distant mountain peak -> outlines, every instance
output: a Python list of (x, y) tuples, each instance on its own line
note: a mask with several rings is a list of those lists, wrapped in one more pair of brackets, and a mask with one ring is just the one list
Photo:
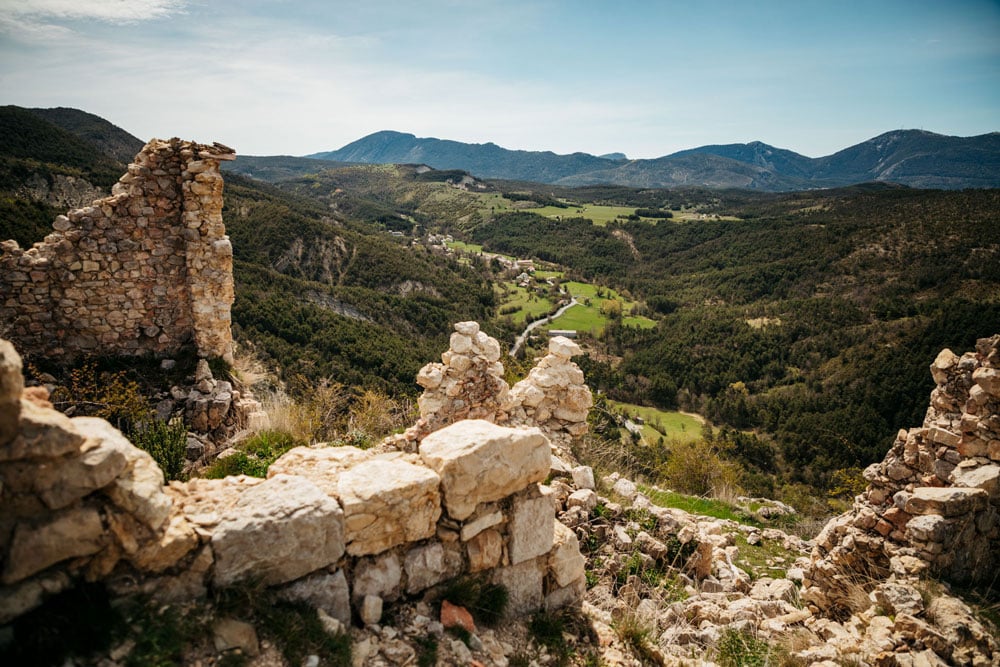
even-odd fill
[(599, 156), (583, 153), (562, 155), (547, 151), (508, 150), (492, 142), (473, 144), (433, 138), (419, 138), (412, 134), (386, 130), (373, 133), (338, 150), (308, 156), (337, 162), (423, 164), (441, 170), (461, 169), (481, 178), (497, 178), (574, 185), (608, 184), (635, 187), (669, 187), (683, 185), (747, 188), (776, 191), (834, 187), (874, 181), (899, 183), (913, 187), (938, 188), (1000, 187), (1000, 132), (976, 137), (951, 137), (923, 130), (892, 130), (826, 157), (812, 158), (759, 141), (698, 147), (651, 160), (629, 160), (624, 153), (610, 153)]

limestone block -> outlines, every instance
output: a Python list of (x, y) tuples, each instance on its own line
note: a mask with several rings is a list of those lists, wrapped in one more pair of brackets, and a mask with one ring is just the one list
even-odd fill
[(365, 558), (359, 559), (353, 573), (352, 582), (352, 595), (355, 600), (360, 600), (367, 596), (375, 596), (389, 600), (394, 600), (400, 595), (400, 586), (402, 575), (402, 568), (399, 557), (395, 553), (391, 552), (382, 554), (373, 558)]
[(325, 571), (306, 576), (293, 582), (281, 590), (279, 595), (286, 600), (304, 602), (336, 619), (345, 626), (349, 626), (351, 621), (351, 613), (348, 584), (342, 569), (332, 574)]
[(118, 431), (107, 430), (104, 438), (96, 441), (88, 440), (86, 446), (94, 446), (78, 456), (64, 457), (36, 467), (35, 487), (39, 495), (50, 509), (60, 509), (98, 489), (102, 488), (110, 483), (125, 469), (128, 462), (126, 455), (127, 450), (133, 447)]
[(433, 536), (436, 531), (436, 523), (441, 514), (439, 487), (442, 479), (432, 470), (397, 458), (375, 458), (356, 465), (341, 475), (338, 484), (338, 496), (344, 509), (345, 535), (348, 553), (354, 556), (380, 553), (396, 545), (420, 540)]
[(580, 507), (588, 512), (594, 509), (598, 503), (598, 496), (593, 490), (587, 489), (579, 489), (568, 496), (566, 503), (568, 508), (575, 507)]
[(212, 625), (213, 643), (216, 650), (221, 652), (233, 649), (238, 649), (243, 653), (251, 657), (255, 657), (261, 654), (256, 630), (252, 624), (232, 618), (221, 618)]
[(268, 469), (268, 478), (280, 474), (295, 475), (307, 478), (329, 495), (336, 497), (340, 475), (348, 468), (370, 457), (367, 453), (357, 447), (343, 446), (333, 447), (329, 446), (303, 447), (292, 448), (276, 460)]
[(66, 559), (95, 554), (105, 545), (104, 528), (98, 511), (91, 507), (77, 507), (49, 515), (43, 521), (20, 523), (15, 528), (7, 561), (2, 578), (4, 584), (13, 584)]
[(484, 530), (502, 523), (504, 520), (503, 514), (498, 510), (493, 509), (490, 511), (482, 512), (477, 516), (463, 525), (460, 533), (462, 541), (468, 541)]
[(116, 505), (134, 516), (153, 530), (159, 529), (166, 520), (170, 512), (172, 502), (163, 489), (164, 479), (162, 471), (149, 454), (125, 441), (123, 445), (119, 439), (124, 440), (124, 436), (104, 420), (90, 417), (79, 417), (72, 420), (75, 427), (90, 438), (116, 442), (128, 460), (128, 467), (104, 491)]
[(19, 401), (19, 419), (16, 427), (17, 435), (0, 447), (0, 461), (11, 461), (25, 459), (55, 458), (78, 450), (83, 444), (84, 436), (79, 433), (69, 418), (54, 410), (41, 407), (30, 401)]
[(139, 569), (151, 572), (161, 572), (175, 565), (184, 557), (198, 546), (199, 540), (192, 524), (182, 514), (175, 514), (166, 525), (163, 531), (156, 540), (144, 546), (130, 559)]
[(548, 565), (549, 571), (559, 588), (568, 586), (574, 581), (583, 577), (585, 568), (585, 561), (580, 551), (578, 538), (572, 530), (558, 521), (554, 521), (554, 539), (552, 548), (549, 554)]
[(515, 565), (494, 570), (492, 578), (494, 583), (504, 586), (508, 592), (508, 603), (505, 614), (508, 618), (524, 616), (540, 608), (544, 600), (543, 588), (544, 564), (538, 561), (544, 559), (528, 560)]
[(554, 355), (562, 359), (568, 360), (575, 356), (582, 354), (582, 348), (574, 341), (563, 336), (557, 336), (549, 339), (548, 353)]
[(407, 577), (406, 593), (415, 594), (437, 584), (455, 577), (461, 573), (464, 563), (460, 552), (454, 548), (449, 549), (440, 542), (435, 542), (411, 549), (407, 554), (404, 560), (404, 567)]
[(503, 549), (503, 538), (499, 531), (492, 529), (486, 529), (467, 542), (467, 548), (470, 572), (477, 572), (495, 567), (501, 560)]
[(875, 600), (884, 608), (888, 615), (896, 615), (903, 614), (916, 615), (924, 612), (924, 606), (920, 592), (911, 586), (903, 584), (886, 582), (878, 585), (874, 591)]
[(22, 361), (14, 347), (8, 340), (0, 339), (0, 460), (7, 460), (2, 457), (7, 444), (15, 437), (20, 411), (20, 399), (23, 388)]
[(932, 442), (950, 447), (956, 447), (960, 441), (960, 436), (946, 429), (936, 426), (932, 426), (928, 431), (928, 437)]
[(359, 611), (359, 615), (362, 621), (366, 625), (375, 625), (380, 621), (383, 609), (383, 600), (376, 596), (368, 595), (363, 598)]
[(586, 592), (586, 581), (584, 576), (583, 576), (564, 587), (551, 589), (545, 597), (544, 602), (544, 608), (548, 611), (553, 611), (567, 607), (579, 605)]
[(573, 484), (579, 489), (585, 489), (596, 490), (595, 480), (593, 470), (590, 466), (578, 466), (572, 470)]
[(227, 511), (214, 531), (211, 542), (216, 558), (214, 576), (215, 584), (225, 586), (241, 579), (252, 578), (271, 585), (290, 581), (336, 562), (344, 553), (344, 520), (341, 508), (309, 480), (299, 477), (279, 475), (244, 491), (233, 507)]
[(519, 497), (514, 500), (511, 519), (509, 525), (509, 552), (510, 562), (514, 565), (549, 552), (552, 548), (554, 536), (554, 508), (550, 495), (544, 493), (537, 497)]
[(54, 571), (43, 575), (34, 577), (11, 586), (0, 587), (0, 625), (4, 625), (26, 612), (38, 606), (44, 601), (45, 597), (56, 594), (68, 588), (71, 583), (70, 577), (64, 572)]
[(939, 353), (930, 367), (932, 376), (936, 384), (943, 385), (947, 383), (948, 373), (959, 361), (959, 357), (950, 350), (946, 348)]
[(612, 491), (617, 494), (628, 500), (631, 500), (635, 498), (638, 492), (636, 485), (630, 480), (626, 478), (621, 478), (615, 482)]
[(543, 481), (549, 472), (551, 456), (548, 441), (538, 428), (515, 429), (498, 426), (483, 420), (463, 420), (430, 434), (420, 443), (419, 452), (424, 462), (440, 475), (445, 507), (452, 518), (462, 520), (472, 515), (478, 503), (495, 501), (522, 490), (532, 483)]
[(960, 465), (953, 470), (951, 478), (954, 484), (959, 487), (976, 488), (986, 491), (992, 499), (996, 497), (1000, 483), (1000, 466), (994, 465), (987, 465), (974, 468), (970, 468)]
[(973, 373), (972, 377), (974, 382), (978, 385), (987, 393), (995, 398), (1000, 397), (1000, 369), (983, 366), (976, 369)]
[(985, 508), (987, 503), (988, 495), (985, 490), (953, 487), (948, 488), (934, 487), (921, 487), (914, 490), (913, 494), (906, 503), (905, 511), (914, 515), (938, 514), (947, 517), (955, 516)]
[(912, 542), (940, 542), (944, 540), (947, 535), (948, 521), (943, 517), (937, 514), (927, 514), (912, 518), (907, 524), (905, 533), (908, 540)]

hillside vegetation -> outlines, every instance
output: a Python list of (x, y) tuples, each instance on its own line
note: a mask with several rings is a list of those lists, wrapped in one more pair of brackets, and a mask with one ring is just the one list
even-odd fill
[[(329, 378), (348, 386), (376, 388), (399, 395), (416, 393), (413, 379), (418, 369), (444, 349), (453, 321), (488, 318), (494, 301), (492, 286), (471, 267), (432, 256), (424, 249), (390, 237), (378, 219), (383, 214), (396, 218), (393, 211), (374, 201), (349, 195), (342, 211), (331, 211), (324, 203), (283, 191), (258, 181), (231, 175), (226, 182), (224, 215), (235, 253), (234, 275), (237, 296), (232, 313), (237, 340), (252, 343), (257, 354), (286, 378), (316, 382)], [(54, 109), (40, 115), (17, 107), (4, 107), (0, 119), (0, 239), (14, 238), (25, 248), (50, 233), (53, 218), (64, 210), (27, 197), (25, 183), (35, 176), (74, 175), (106, 187), (115, 182), (127, 166), (114, 158), (121, 147), (143, 142), (96, 117), (73, 110)]]

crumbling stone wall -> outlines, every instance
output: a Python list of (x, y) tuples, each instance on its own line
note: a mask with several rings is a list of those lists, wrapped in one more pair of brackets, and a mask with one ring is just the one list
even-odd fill
[(420, 417), (416, 424), (401, 435), (391, 439), (391, 444), (400, 449), (412, 451), (427, 434), (463, 419), (481, 419), (501, 425), (528, 425), (540, 427), (558, 455), (566, 455), (573, 440), (584, 435), (588, 431), (587, 416), (594, 399), (581, 371), (571, 358), (583, 353), (580, 346), (566, 337), (550, 338), (548, 352), (523, 380), (510, 387), (504, 379), (504, 370), (500, 361), (501, 349), (497, 340), (482, 332), (476, 322), (456, 323), (449, 349), (441, 355), (442, 361), (429, 363), (418, 372), (417, 383), (425, 389), (418, 401)]
[(138, 355), (170, 353), (191, 342), (202, 356), (232, 358), (230, 308), (233, 300), (232, 249), (222, 221), (223, 185), (218, 162), (235, 158), (232, 150), (216, 143), (210, 146), (174, 139), (164, 141), (153, 139), (142, 149), (109, 196), (55, 218), (52, 233), (28, 250), (20, 249), (15, 241), (0, 242), (0, 322), (7, 324), (5, 334), (26, 350), (52, 357), (72, 357), (82, 353)]
[(269, 467), (267, 480), (243, 476), (163, 485), (163, 475), (152, 459), (101, 419), (67, 417), (50, 408), (37, 388), (24, 390), (19, 357), (10, 344), (0, 340), (0, 624), (5, 624), (78, 580), (103, 581), (120, 593), (147, 593), (165, 600), (191, 599), (247, 579), (282, 588), (284, 596), (310, 602), (341, 622), (378, 623), (383, 603), (420, 592), (467, 573), (507, 586), (510, 615), (520, 615), (543, 607), (556, 608), (578, 601), (585, 589), (584, 564), (576, 534), (557, 523), (551, 489), (542, 484), (553, 468), (550, 442), (539, 427), (503, 427), (484, 420), (461, 420), (425, 435), (414, 452), (363, 450), (351, 447), (299, 447), (288, 452)]
[(846, 601), (859, 582), (872, 581), (889, 573), (912, 574), (929, 570), (933, 575), (961, 584), (993, 583), (1000, 563), (1000, 385), (1000, 334), (977, 341), (976, 350), (959, 356), (947, 349), (941, 352), (930, 367), (936, 386), (922, 427), (901, 431), (884, 460), (865, 469), (864, 477), (870, 484), (849, 512), (831, 521), (816, 539), (812, 565), (807, 576), (804, 598), (819, 609), (835, 608)]

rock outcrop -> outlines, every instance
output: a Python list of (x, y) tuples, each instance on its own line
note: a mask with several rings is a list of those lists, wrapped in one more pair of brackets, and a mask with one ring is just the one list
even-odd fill
[(144, 147), (108, 196), (56, 218), (51, 234), (28, 250), (21, 249), (14, 240), (0, 243), (0, 320), (11, 323), (8, 335), (24, 349), (53, 358), (69, 358), (83, 354), (166, 355), (192, 343), (200, 356), (232, 358), (230, 308), (233, 300), (232, 249), (222, 221), (223, 182), (218, 163), (235, 158), (232, 150), (219, 144), (204, 145), (177, 139), (153, 140)]

